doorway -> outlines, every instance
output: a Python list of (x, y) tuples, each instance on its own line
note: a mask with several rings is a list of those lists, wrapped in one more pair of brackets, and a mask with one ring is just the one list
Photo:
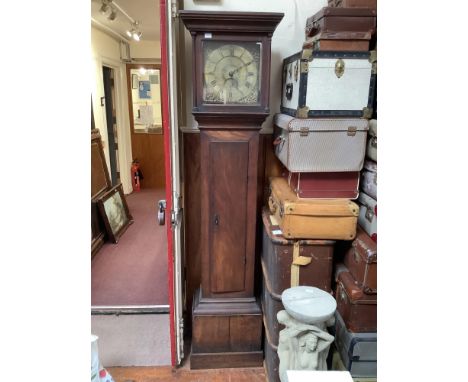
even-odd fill
[(119, 159), (118, 150), (118, 141), (116, 117), (116, 109), (114, 79), (115, 75), (113, 69), (103, 65), (103, 76), (104, 98), (105, 113), (106, 117), (107, 136), (109, 148), (110, 173), (112, 185), (115, 186), (120, 182), (120, 175), (118, 157)]
[[(132, 89), (132, 72), (126, 79), (128, 86), (129, 109), (130, 131), (125, 131), (131, 136), (132, 162), (139, 161), (140, 186), (136, 188), (132, 181), (133, 191), (124, 197), (134, 221), (115, 244), (107, 241), (93, 258), (91, 268), (92, 331), (100, 337), (102, 362), (107, 366), (125, 366), (136, 365), (145, 366), (170, 364), (170, 330), (168, 284), (167, 227), (157, 223), (158, 201), (165, 199), (165, 162), (161, 110), (160, 69), (153, 64), (144, 66), (149, 71), (143, 72), (142, 65), (138, 65), (138, 75), (133, 77), (137, 88)], [(115, 95), (112, 89), (112, 68), (103, 67), (103, 86), (106, 92), (106, 120), (108, 121), (109, 163), (110, 173), (114, 172), (111, 185), (118, 184), (120, 171), (132, 171), (131, 166), (118, 168), (118, 153), (117, 130), (122, 127), (115, 124), (115, 115), (110, 98)]]

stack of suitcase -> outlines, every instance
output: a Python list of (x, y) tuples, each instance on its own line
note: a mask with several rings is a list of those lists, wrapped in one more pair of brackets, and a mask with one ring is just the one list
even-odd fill
[(344, 369), (349, 370), (353, 377), (376, 377), (377, 367), (377, 354), (376, 350), (377, 334), (377, 243), (358, 225), (356, 237), (346, 252), (342, 263), (336, 265), (335, 276), (336, 283), (335, 294), (337, 305), (334, 347)]
[[(372, 372), (361, 372), (377, 365), (372, 347), (376, 341), (376, 291), (368, 280), (373, 273), (361, 275), (362, 263), (373, 265), (376, 261), (358, 259), (345, 257), (344, 264), (340, 264), (341, 272), (335, 272), (337, 288), (332, 290), (333, 251), (337, 240), (352, 242), (353, 254), (363, 252), (366, 245), (375, 244), (357, 224), (364, 205), (360, 198), (360, 183), (366, 182), (373, 168), (365, 162), (367, 146), (371, 146), (372, 137), (368, 137), (369, 120), (373, 115), (376, 80), (376, 52), (368, 49), (376, 28), (376, 8), (337, 8), (325, 7), (307, 20), (305, 40), (302, 51), (283, 60), (283, 84), (281, 112), (274, 117), (275, 130), (274, 149), (276, 155), (284, 166), (282, 177), (271, 178), (268, 208), (263, 211), (263, 231), (262, 266), (263, 280), (262, 301), (265, 332), (265, 365), (269, 381), (279, 381), (277, 350), (280, 326), (276, 318), (277, 312), (282, 309), (281, 294), (287, 288), (299, 285), (315, 286), (336, 295), (338, 305), (336, 327), (329, 329), (337, 334), (336, 346), (341, 364), (355, 376), (372, 376)], [(358, 346), (362, 341), (373, 343), (369, 346)]]

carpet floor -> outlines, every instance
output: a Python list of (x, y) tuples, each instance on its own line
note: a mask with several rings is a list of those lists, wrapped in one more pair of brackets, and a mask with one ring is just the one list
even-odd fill
[(92, 291), (91, 300), (92, 306), (168, 305), (167, 250), (166, 226), (159, 226), (157, 222), (157, 206), (158, 200), (166, 198), (164, 190), (144, 189), (126, 196), (127, 203), (134, 222), (122, 236), (117, 244), (106, 243), (94, 257), (92, 261), (91, 270)]

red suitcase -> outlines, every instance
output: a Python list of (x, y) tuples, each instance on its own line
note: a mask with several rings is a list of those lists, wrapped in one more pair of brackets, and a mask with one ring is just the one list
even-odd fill
[(320, 34), (321, 38), (325, 38), (329, 35), (332, 36), (337, 33), (346, 32), (354, 32), (360, 39), (370, 33), (371, 35), (375, 33), (377, 27), (376, 16), (376, 10), (369, 8), (344, 8), (324, 7), (314, 15), (307, 19), (305, 29), (306, 35), (306, 39)]
[(299, 198), (320, 198), (325, 199), (334, 198), (357, 199), (359, 195), (359, 172), (328, 172), (294, 173), (284, 170), (283, 175), (288, 181), (289, 185)]
[(359, 287), (349, 271), (343, 271), (338, 274), (338, 282), (336, 291), (337, 309), (344, 321), (348, 330), (352, 332), (373, 332), (377, 331), (377, 294), (370, 295), (363, 293), (362, 288)]
[(357, 231), (356, 238), (353, 240), (352, 245), (345, 255), (344, 260), (344, 264), (357, 282), (358, 286), (362, 288), (364, 293), (369, 294), (373, 294), (377, 293), (377, 245), (362, 228), (358, 226)]

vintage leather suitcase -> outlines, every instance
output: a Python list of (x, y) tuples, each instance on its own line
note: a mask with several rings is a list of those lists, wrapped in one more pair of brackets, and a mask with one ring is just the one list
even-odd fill
[(360, 207), (358, 222), (365, 232), (377, 243), (377, 201), (368, 195), (361, 191), (358, 199), (358, 203)]
[[(264, 322), (265, 329), (269, 331), (270, 335), (270, 340), (271, 344), (277, 346), (279, 339), (279, 331), (284, 328), (277, 320), (277, 313), (284, 309), (281, 299), (281, 294), (277, 294), (271, 291), (271, 284), (268, 279), (264, 274), (262, 285), (262, 291), (261, 300)], [(263, 262), (262, 258), (262, 266), (264, 266)]]
[(363, 169), (361, 172), (361, 190), (365, 193), (370, 196), (377, 201), (377, 163), (367, 159), (364, 163)]
[(284, 178), (288, 180), (289, 185), (299, 198), (316, 198), (325, 199), (334, 198), (357, 199), (359, 194), (359, 190), (360, 172), (311, 172), (295, 173), (285, 170), (282, 174)]
[(334, 33), (346, 31), (360, 33), (375, 33), (377, 26), (376, 15), (377, 13), (376, 9), (361, 7), (348, 7), (344, 8), (328, 7), (324, 7), (311, 17), (307, 18), (305, 30), (306, 34), (306, 38), (315, 36), (320, 33)]
[(377, 120), (373, 119), (369, 121), (368, 141), (367, 144), (367, 149), (366, 153), (367, 157), (375, 161), (377, 161)]
[(319, 33), (313, 37), (307, 38), (302, 47), (304, 49), (308, 49), (328, 51), (369, 51), (369, 48), (372, 35), (371, 33), (353, 32), (344, 32), (328, 33)]
[(307, 49), (303, 50), (283, 60), (283, 74), (281, 106), (281, 113), (300, 118), (329, 117), (371, 118), (375, 94), (374, 90), (377, 70), (377, 58), (376, 51), (330, 51)]
[(300, 119), (284, 114), (276, 114), (274, 118), (275, 130), (275, 154), (287, 169), (292, 172), (355, 172), (361, 170), (364, 162), (368, 124), (368, 120), (347, 118), (335, 119)]
[(377, 245), (362, 228), (358, 226), (357, 229), (356, 237), (353, 241), (351, 246), (344, 257), (344, 264), (347, 268), (357, 283), (357, 285), (363, 289), (364, 293), (369, 294), (373, 294), (377, 293)]
[(262, 304), (264, 316), (271, 335), (271, 343), (277, 346), (280, 327), (275, 314), (284, 309), (281, 300), (281, 295), (284, 290), (294, 286), (314, 286), (331, 293), (334, 241), (326, 240), (287, 240), (280, 234), (276, 232), (281, 228), (271, 222), (272, 216), (265, 208), (262, 213), (263, 227), (263, 237), (261, 263), (263, 279)]
[(344, 271), (339, 273), (338, 278), (338, 282), (336, 292), (337, 310), (343, 319), (348, 330), (355, 333), (368, 332), (377, 332), (377, 294), (365, 294), (362, 289), (359, 287), (349, 271)]
[[(277, 352), (277, 345), (273, 344), (270, 333), (265, 323), (264, 348), (265, 361), (264, 361), (267, 378), (267, 382), (280, 382), (279, 373), (279, 358)], [(265, 321), (265, 316), (263, 316), (264, 320)]]
[(377, 0), (328, 0), (328, 6), (331, 7), (365, 7), (370, 8), (377, 9)]
[(269, 198), (269, 205), (270, 211), (276, 218), (282, 231), (284, 238), (311, 239), (351, 240), (354, 239), (356, 233), (357, 217), (359, 213), (359, 208), (355, 203), (349, 200), (341, 199), (299, 199), (291, 189), (285, 179), (281, 177), (271, 178), (270, 186), (271, 190), (271, 194)]
[(353, 377), (376, 377), (377, 373), (377, 332), (361, 333), (355, 333), (348, 331), (340, 314), (336, 311), (335, 316), (335, 326), (332, 333), (335, 337), (334, 345), (338, 352), (345, 369), (349, 371)]
[(287, 239), (276, 231), (280, 230), (280, 226), (272, 223), (272, 218), (276, 224), (276, 218), (268, 210), (264, 209), (262, 213), (263, 227), (262, 258), (262, 266), (264, 277), (268, 282), (271, 292), (277, 295), (281, 295), (284, 290), (294, 286), (314, 286), (331, 293), (331, 284), (333, 264), (333, 253), (335, 241), (331, 240), (293, 240)]

